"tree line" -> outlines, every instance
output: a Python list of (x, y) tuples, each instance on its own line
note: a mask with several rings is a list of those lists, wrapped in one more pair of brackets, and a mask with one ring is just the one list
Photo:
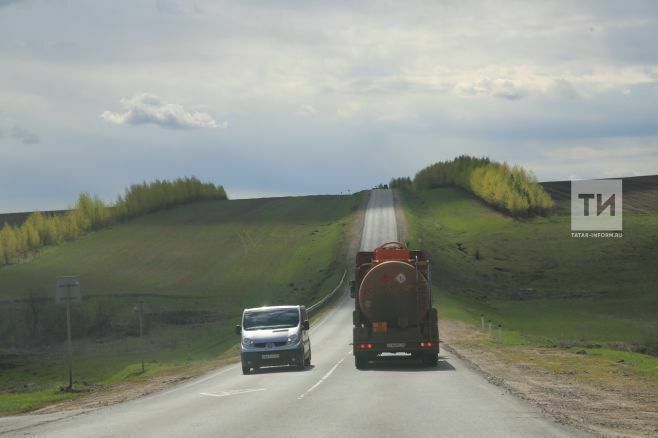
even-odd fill
[(23, 224), (15, 226), (5, 223), (0, 232), (0, 266), (10, 264), (24, 257), (43, 246), (56, 244), (66, 241), (74, 240), (91, 231), (102, 229), (116, 223), (159, 210), (191, 202), (210, 200), (224, 200), (228, 198), (223, 186), (202, 182), (194, 177), (177, 179), (173, 181), (161, 180), (131, 185), (113, 205), (107, 205), (99, 197), (84, 193), (80, 194), (74, 208), (63, 214), (45, 214), (37, 211), (29, 215)]
[(424, 168), (417, 172), (413, 180), (409, 178), (393, 178), (389, 184), (393, 188), (422, 190), (446, 186), (458, 186), (470, 192), (489, 204), (517, 216), (546, 215), (554, 205), (551, 198), (537, 181), (533, 174), (519, 166), (511, 166), (506, 163), (495, 162), (487, 158), (479, 158), (463, 155), (451, 161), (438, 162)]
[(389, 187), (392, 189), (410, 190), (413, 189), (413, 182), (410, 177), (400, 177), (398, 178), (392, 178), (389, 183)]

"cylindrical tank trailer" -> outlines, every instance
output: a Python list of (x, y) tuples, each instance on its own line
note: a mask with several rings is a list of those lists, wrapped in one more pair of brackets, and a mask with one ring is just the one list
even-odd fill
[(351, 293), (355, 301), (355, 309), (353, 313), (353, 334), (355, 362), (357, 368), (365, 368), (370, 361), (385, 353), (410, 353), (412, 357), (421, 359), (427, 365), (436, 366), (438, 360), (439, 344), (437, 312), (432, 306), (430, 263), (424, 251), (410, 250), (398, 242), (391, 242), (381, 245), (372, 252), (364, 251), (356, 255), (355, 278), (351, 283)]

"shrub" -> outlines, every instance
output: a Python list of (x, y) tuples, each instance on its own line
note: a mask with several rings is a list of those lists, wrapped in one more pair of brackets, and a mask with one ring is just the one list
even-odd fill
[(409, 190), (413, 190), (413, 183), (410, 177), (400, 177), (399, 178), (395, 178), (391, 179), (389, 183), (389, 187), (392, 189)]
[(458, 186), (472, 193), (489, 204), (518, 216), (524, 216), (536, 214), (547, 214), (553, 204), (552, 199), (537, 182), (535, 177), (529, 172), (518, 166), (511, 167), (506, 163), (493, 162), (488, 158), (478, 158), (463, 155), (451, 161), (438, 162), (419, 171), (414, 177), (413, 186), (418, 189), (426, 189), (445, 186)]
[(119, 196), (114, 206), (108, 206), (97, 196), (93, 197), (85, 192), (80, 194), (74, 208), (62, 215), (53, 215), (47, 216), (38, 211), (31, 214), (21, 226), (17, 227), (6, 224), (0, 230), (0, 266), (9, 264), (30, 252), (45, 245), (56, 244), (65, 240), (73, 240), (90, 231), (102, 229), (118, 221), (123, 221), (162, 209), (186, 203), (207, 200), (228, 200), (224, 187), (208, 183), (203, 183), (195, 177), (172, 180), (156, 180), (155, 182), (132, 185), (123, 196)]

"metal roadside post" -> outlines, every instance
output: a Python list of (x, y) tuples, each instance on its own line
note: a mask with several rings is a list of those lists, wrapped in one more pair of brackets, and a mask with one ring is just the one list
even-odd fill
[(139, 336), (140, 340), (141, 358), (141, 369), (142, 375), (145, 371), (144, 354), (143, 330), (143, 310), (144, 298), (139, 298), (138, 305), (134, 307), (135, 312), (137, 312), (139, 319)]
[(488, 322), (488, 337), (491, 338), (492, 338), (492, 323), (490, 319)]
[(481, 328), (484, 333), (485, 327), (485, 321), (484, 316), (485, 315), (481, 314)]
[(61, 276), (56, 278), (56, 303), (66, 302), (67, 336), (68, 369), (69, 384), (68, 385), (67, 390), (71, 391), (73, 382), (72, 375), (72, 351), (71, 328), (70, 305), (71, 301), (81, 301), (80, 288), (80, 283), (79, 276)]
[(498, 340), (499, 344), (502, 344), (503, 342), (502, 325), (503, 324), (498, 324)]

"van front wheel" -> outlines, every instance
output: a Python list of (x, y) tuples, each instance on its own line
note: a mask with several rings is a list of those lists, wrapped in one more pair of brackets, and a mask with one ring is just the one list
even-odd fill
[(305, 368), (305, 359), (304, 350), (302, 349), (296, 361), (296, 368), (299, 370), (304, 370)]

